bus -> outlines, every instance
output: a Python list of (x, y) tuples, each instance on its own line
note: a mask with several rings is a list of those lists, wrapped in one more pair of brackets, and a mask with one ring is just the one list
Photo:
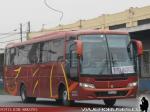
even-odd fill
[(60, 31), (52, 32), (48, 34), (32, 38), (32, 39), (19, 43), (7, 44), (5, 51), (4, 74), (4, 87), (6, 92), (12, 95), (17, 96), (21, 96), (22, 102), (26, 103), (29, 102), (35, 102), (37, 98), (47, 98), (56, 99), (57, 103), (61, 103), (64, 105), (70, 105), (74, 103), (74, 101), (87, 100), (103, 100), (106, 106), (113, 106), (117, 99), (130, 98), (136, 97), (138, 86), (138, 74), (137, 57), (142, 55), (142, 45), (141, 41), (135, 40), (131, 40), (129, 34), (126, 32), (115, 31), (105, 30), (77, 30), (75, 31)]

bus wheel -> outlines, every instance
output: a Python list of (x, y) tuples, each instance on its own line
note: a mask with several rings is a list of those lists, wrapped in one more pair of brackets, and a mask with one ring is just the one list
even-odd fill
[(23, 85), (22, 84), (20, 91), (20, 95), (23, 103), (29, 103), (37, 101), (36, 100), (36, 98), (34, 97), (27, 97), (26, 90), (25, 86)]
[(117, 99), (104, 99), (104, 102), (106, 106), (111, 107), (115, 104), (116, 100)]
[(61, 94), (62, 100), (63, 105), (68, 106), (73, 104), (75, 102), (73, 100), (69, 101), (68, 98), (68, 93), (66, 89), (64, 88), (63, 87), (62, 96)]

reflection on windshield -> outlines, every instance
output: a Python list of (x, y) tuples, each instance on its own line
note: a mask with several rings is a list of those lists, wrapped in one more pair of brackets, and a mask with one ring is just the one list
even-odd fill
[[(127, 46), (129, 42), (129, 40), (128, 35), (83, 35), (78, 38), (83, 41), (83, 57), (81, 60), (81, 74), (96, 75), (101, 75), (106, 74), (108, 75), (112, 73), (115, 74), (121, 74), (132, 73), (136, 72), (134, 70), (133, 62), (129, 56), (129, 54), (127, 50)], [(107, 37), (107, 41), (106, 40)], [(108, 43), (106, 42), (108, 41)], [(109, 50), (109, 54), (108, 52)]]
[(130, 73), (134, 73), (133, 60), (131, 60), (127, 47), (127, 46), (129, 43), (129, 39), (127, 35), (106, 35), (107, 41), (108, 39), (108, 44), (111, 57), (112, 63), (112, 72), (113, 74)]

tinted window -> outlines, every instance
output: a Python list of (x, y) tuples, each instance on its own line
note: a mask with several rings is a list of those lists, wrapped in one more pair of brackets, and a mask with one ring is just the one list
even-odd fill
[(46, 41), (48, 42), (37, 43), (30, 45), (26, 45), (20, 46), (16, 48), (11, 48), (6, 50), (6, 64), (9, 65), (13, 65), (28, 64), (32, 64), (41, 62), (44, 63), (50, 61), (59, 61), (63, 60), (64, 52), (64, 39), (56, 39), (58, 40)]
[(6, 55), (5, 53), (6, 59), (6, 65), (9, 65), (10, 63), (10, 49), (6, 49)]
[(10, 51), (10, 63), (8, 64), (12, 65), (16, 64), (14, 63), (14, 59), (16, 54), (16, 49), (15, 48), (11, 48)]
[(51, 43), (53, 42), (49, 41), (47, 42), (42, 42), (40, 45), (40, 62), (44, 63), (45, 62), (51, 61), (51, 51), (52, 53), (51, 48)]
[(31, 64), (40, 62), (39, 61), (39, 57), (40, 55), (39, 56), (39, 52), (40, 54), (39, 49), (40, 51), (39, 46), (40, 48), (39, 43), (35, 43), (37, 44), (33, 44), (30, 50), (28, 56), (30, 65)]
[(15, 58), (15, 63), (16, 65), (25, 64), (29, 64), (28, 54), (32, 46), (33, 45), (25, 45), (23, 46), (19, 46), (16, 51), (17, 51), (17, 54)]
[(50, 54), (51, 52), (51, 60), (54, 61), (58, 61), (63, 60), (64, 50), (64, 39), (60, 39), (56, 40), (53, 40), (52, 43), (51, 49)]

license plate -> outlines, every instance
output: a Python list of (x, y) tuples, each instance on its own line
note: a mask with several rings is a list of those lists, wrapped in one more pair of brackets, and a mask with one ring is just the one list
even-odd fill
[(117, 94), (117, 91), (108, 91), (108, 94)]
[(134, 67), (132, 66), (123, 66), (119, 67), (112, 67), (112, 73), (115, 74), (129, 73), (134, 73), (135, 71), (134, 72)]

